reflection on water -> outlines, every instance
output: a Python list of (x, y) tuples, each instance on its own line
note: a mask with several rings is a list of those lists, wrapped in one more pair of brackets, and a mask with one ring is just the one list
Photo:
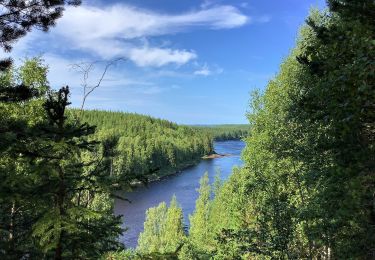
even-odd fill
[(145, 213), (148, 208), (156, 206), (163, 201), (169, 202), (172, 196), (175, 194), (179, 203), (183, 210), (185, 223), (188, 224), (188, 215), (193, 212), (195, 205), (195, 201), (198, 195), (196, 190), (199, 186), (199, 180), (203, 174), (207, 171), (211, 180), (213, 182), (216, 171), (220, 170), (222, 179), (227, 179), (230, 174), (233, 167), (242, 165), (240, 154), (245, 145), (244, 141), (223, 141), (214, 143), (215, 151), (220, 154), (231, 154), (232, 156), (227, 157), (203, 160), (197, 165), (186, 169), (176, 174), (163, 179), (157, 182), (151, 183), (147, 187), (141, 187), (130, 193), (126, 193), (120, 194), (131, 201), (132, 203), (120, 200), (115, 200), (115, 215), (123, 215), (124, 227), (129, 228), (120, 239), (127, 247), (136, 247), (139, 233), (143, 230), (143, 225), (145, 218)]

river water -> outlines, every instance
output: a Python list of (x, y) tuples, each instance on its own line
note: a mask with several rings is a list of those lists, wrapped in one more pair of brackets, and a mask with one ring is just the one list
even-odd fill
[(227, 179), (230, 175), (233, 167), (242, 165), (240, 154), (246, 144), (242, 141), (236, 140), (234, 141), (222, 141), (214, 143), (214, 148), (217, 153), (222, 154), (230, 154), (231, 156), (219, 158), (202, 160), (199, 164), (185, 169), (178, 173), (167, 177), (159, 181), (151, 183), (146, 187), (141, 187), (129, 193), (120, 193), (120, 195), (125, 197), (131, 201), (131, 203), (121, 200), (115, 200), (114, 214), (119, 215), (123, 215), (123, 227), (128, 228), (120, 239), (124, 243), (126, 247), (136, 247), (139, 233), (143, 231), (143, 224), (145, 220), (145, 213), (148, 208), (157, 206), (159, 203), (164, 201), (168, 203), (175, 194), (178, 202), (182, 208), (184, 213), (184, 221), (188, 226), (188, 216), (194, 211), (195, 205), (195, 201), (198, 196), (197, 189), (199, 186), (199, 180), (207, 171), (211, 182), (213, 182), (216, 171), (220, 170), (220, 175), (223, 180)]

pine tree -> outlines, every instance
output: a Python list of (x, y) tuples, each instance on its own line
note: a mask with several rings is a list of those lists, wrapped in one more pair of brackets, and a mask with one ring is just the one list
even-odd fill
[[(10, 122), (24, 122), (19, 125), (20, 133), (15, 135), (16, 128), (8, 129), (2, 133), (7, 137), (3, 142), (8, 141), (10, 145), (4, 145), (0, 162), (0, 204), (2, 232), (0, 234), (1, 255), (10, 258), (21, 258), (27, 255), (37, 258), (47, 255), (53, 257), (53, 250), (57, 259), (62, 257), (79, 256), (87, 258), (95, 258), (104, 252), (122, 247), (117, 243), (117, 237), (121, 233), (119, 217), (114, 217), (110, 201), (113, 181), (106, 170), (107, 163), (112, 155), (109, 148), (115, 144), (113, 140), (106, 142), (104, 137), (101, 149), (97, 141), (88, 141), (95, 128), (67, 117), (66, 113), (69, 89), (64, 88), (57, 92), (50, 91), (47, 99), (43, 98), (33, 99), (18, 104), (9, 102), (0, 105), (5, 113), (1, 114), (1, 118)], [(26, 81), (41, 93), (49, 88), (45, 77), (47, 68), (42, 65), (40, 59), (30, 59), (18, 70), (9, 71), (0, 78), (3, 83), (9, 82)], [(85, 154), (93, 154), (88, 159), (83, 158)]]
[(64, 10), (64, 5), (78, 5), (82, 2), (79, 0), (52, 0), (48, 1), (38, 0), (29, 1), (23, 0), (1, 0), (0, 3), (2, 7), (0, 18), (0, 30), (2, 33), (0, 37), (0, 47), (7, 51), (11, 51), (12, 45), (16, 40), (22, 37), (33, 28), (37, 28), (46, 31), (52, 26), (54, 26), (56, 19), (61, 17)]
[[(24, 36), (34, 28), (39, 29), (44, 31), (48, 31), (50, 27), (54, 26), (57, 19), (61, 17), (63, 13), (65, 5), (79, 6), (81, 2), (80, 0), (54, 0), (50, 1), (38, 0), (29, 1), (25, 0), (1, 0), (0, 3), (2, 7), (0, 14), (0, 46), (3, 50), (8, 52), (12, 50), (12, 45), (20, 38)], [(20, 84), (14, 85), (0, 85), (0, 102), (11, 102), (24, 101), (37, 96), (41, 94), (31, 87), (33, 86), (28, 86), (25, 81)], [(0, 71), (4, 72), (12, 67), (12, 60), (10, 58), (6, 59), (0, 60)]]
[[(36, 165), (37, 173), (40, 179), (38, 184), (42, 198), (45, 202), (47, 207), (42, 210), (43, 214), (33, 225), (33, 235), (38, 239), (41, 246), (46, 253), (54, 252), (54, 258), (58, 259), (74, 257), (93, 258), (98, 257), (104, 252), (120, 247), (117, 241), (117, 237), (121, 233), (119, 217), (114, 217), (110, 211), (92, 207), (95, 196), (108, 193), (107, 175), (102, 173), (99, 165), (89, 172), (84, 171), (85, 166), (95, 162), (84, 163), (81, 159), (81, 153), (85, 150), (92, 150), (98, 142), (92, 141), (87, 141), (87, 137), (95, 132), (95, 127), (69, 120), (66, 115), (66, 109), (69, 104), (68, 99), (69, 91), (68, 87), (64, 87), (56, 93), (50, 92), (44, 106), (47, 113), (47, 121), (39, 126), (40, 130), (34, 148), (29, 147), (29, 153), (33, 154)], [(79, 198), (83, 190), (87, 196), (85, 199)], [(96, 161), (101, 161), (100, 154)]]

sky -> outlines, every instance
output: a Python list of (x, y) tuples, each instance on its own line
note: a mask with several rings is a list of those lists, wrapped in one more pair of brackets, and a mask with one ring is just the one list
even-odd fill
[(95, 61), (93, 68), (88, 75), (87, 86), (95, 86), (108, 62), (117, 60), (108, 70), (100, 86), (89, 96), (85, 105), (85, 109), (100, 109), (141, 113), (183, 124), (229, 124), (247, 123), (246, 113), (249, 109), (250, 93), (256, 89), (263, 90), (270, 79), (275, 76), (282, 61), (293, 47), (300, 28), (312, 7), (324, 8), (325, 4), (324, 0), (237, 0), (91, 0), (84, 0), (80, 7), (68, 7), (56, 26), (47, 33), (34, 30), (15, 44), (10, 56), (19, 64), (27, 57), (41, 56), (49, 67), (48, 78), (51, 86), (56, 89), (65, 85), (70, 85), (72, 106), (78, 107), (82, 104), (83, 82), (83, 73), (72, 65), (79, 64), (84, 67)]

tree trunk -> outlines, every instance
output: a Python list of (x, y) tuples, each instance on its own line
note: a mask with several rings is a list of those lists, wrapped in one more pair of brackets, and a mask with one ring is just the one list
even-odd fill
[[(60, 219), (63, 219), (65, 214), (64, 207), (65, 190), (64, 177), (63, 171), (60, 166), (59, 169), (59, 189), (58, 193), (57, 204), (59, 212), (59, 215)], [(60, 227), (57, 244), (56, 247), (54, 260), (60, 260), (62, 259), (62, 255), (63, 249), (62, 251), (63, 232), (64, 232), (63, 228), (62, 223), (60, 223)]]

